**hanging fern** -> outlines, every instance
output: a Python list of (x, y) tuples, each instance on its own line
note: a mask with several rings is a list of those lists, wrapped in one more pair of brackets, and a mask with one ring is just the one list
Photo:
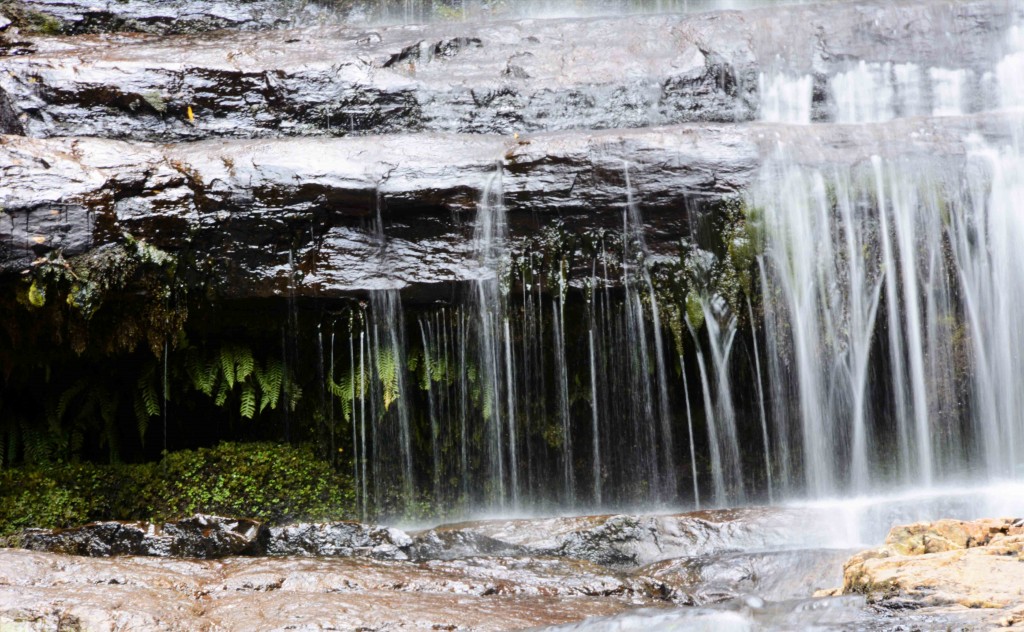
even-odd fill
[(255, 361), (251, 349), (247, 347), (236, 347), (234, 351), (235, 375), (235, 379), (236, 383), (241, 383), (246, 381), (249, 376), (253, 374), (255, 366)]
[(220, 348), (217, 358), (221, 371), (221, 378), (223, 379), (222, 390), (224, 390), (225, 384), (227, 392), (233, 389), (236, 381), (236, 370), (235, 347), (230, 345), (225, 345)]
[(261, 369), (258, 364), (254, 365), (253, 373), (260, 390), (259, 412), (261, 412), (267, 408), (273, 409), (277, 407), (281, 392), (284, 378), (284, 363), (278, 359), (271, 358), (267, 360), (265, 367)]
[(224, 406), (231, 391), (226, 380), (221, 380), (215, 399), (215, 406), (222, 407)]
[(256, 394), (254, 386), (250, 383), (243, 383), (241, 388), (240, 399), (240, 405), (239, 409), (241, 417), (248, 419), (252, 419), (256, 411)]
[(400, 396), (399, 387), (399, 369), (395, 355), (391, 349), (382, 349), (378, 352), (377, 361), (377, 368), (378, 378), (381, 382), (383, 387), (384, 409), (388, 410), (391, 406)]
[(342, 405), (343, 416), (346, 421), (350, 420), (353, 413), (355, 398), (365, 398), (368, 381), (365, 372), (357, 369), (354, 374), (351, 370), (346, 371), (339, 382), (335, 382), (328, 377), (328, 390), (339, 399)]
[(50, 443), (46, 434), (23, 419), (20, 424), (20, 433), (25, 462), (31, 464), (36, 464), (43, 463), (49, 460), (50, 456)]
[(193, 351), (186, 356), (186, 371), (195, 389), (204, 394), (212, 397), (218, 374), (218, 363), (211, 361), (207, 361), (200, 353)]
[(151, 364), (143, 371), (137, 382), (133, 406), (135, 414), (140, 441), (145, 446), (145, 435), (151, 418), (161, 413), (160, 400), (157, 390), (155, 365)]

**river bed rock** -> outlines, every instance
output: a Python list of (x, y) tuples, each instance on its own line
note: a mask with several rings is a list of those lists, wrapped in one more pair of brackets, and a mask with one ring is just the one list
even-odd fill
[(863, 552), (851, 558), (845, 565), (842, 592), (850, 594), (863, 594), (879, 608), (893, 610), (915, 610), (925, 613), (936, 611), (971, 617), (981, 626), (1024, 626), (1024, 520), (1004, 518), (973, 521), (945, 520), (894, 527), (882, 547)]
[(0, 550), (0, 628), (26, 630), (83, 629), (100, 631), (130, 628), (170, 630), (340, 629), (463, 629), (500, 630), (561, 623), (596, 615), (609, 615), (639, 604), (655, 605), (660, 601), (633, 587), (637, 583), (610, 575), (606, 570), (578, 562), (488, 559), (428, 565), (360, 558), (230, 558), (222, 560), (180, 560), (132, 557), (88, 558), (18, 550)]
[(17, 0), (20, 9), (44, 16), (50, 20), (49, 29), (65, 34), (124, 32), (139, 32), (161, 35), (198, 33), (223, 29), (246, 30), (261, 30), (306, 24), (320, 17), (325, 18), (332, 12), (318, 4), (272, 0)]

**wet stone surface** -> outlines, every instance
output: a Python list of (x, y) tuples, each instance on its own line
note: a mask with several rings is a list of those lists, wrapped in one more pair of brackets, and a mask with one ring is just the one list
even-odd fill
[[(0, 131), (38, 136), (94, 136), (168, 142), (216, 137), (326, 136), (428, 131), (511, 135), (570, 129), (636, 128), (690, 122), (738, 122), (759, 117), (759, 73), (780, 71), (813, 75), (818, 84), (817, 117), (828, 121), (832, 115), (827, 79), (849, 68), (849, 59), (943, 67), (951, 47), (959, 52), (956, 63), (980, 76), (998, 58), (1001, 30), (1024, 10), (996, 0), (951, 5), (920, 1), (900, 3), (831, 3), (779, 11), (771, 9), (692, 15), (668, 15), (395, 26), (378, 28), (322, 27), (254, 33), (231, 31), (180, 37), (133, 35), (91, 36), (68, 39), (19, 37), (18, 55), (0, 58), (0, 103), (14, 115), (0, 120)], [(236, 12), (258, 11), (259, 3), (229, 5)], [(784, 64), (779, 55), (780, 45), (788, 51)], [(126, 7), (152, 3), (133, 0)]]
[(0, 625), (16, 623), (32, 631), (73, 624), (85, 629), (259, 629), (343, 627), (492, 630), (567, 625), (564, 629), (619, 630), (723, 629), (789, 629), (884, 630), (900, 628), (928, 630), (1018, 623), (1021, 602), (1015, 578), (1021, 528), (1012, 521), (923, 523), (894, 529), (885, 547), (855, 555), (846, 565), (845, 589), (838, 589), (841, 563), (852, 551), (828, 547), (844, 537), (846, 527), (821, 510), (752, 508), (669, 515), (610, 515), (465, 522), (411, 532), (350, 522), (269, 527), (203, 515), (157, 528), (138, 524), (104, 523), (55, 532), (30, 530), (21, 535), (21, 545), (58, 553), (0, 548)]
[(425, 134), (333, 139), (217, 140), (169, 146), (91, 138), (37, 139), (0, 135), (0, 272), (20, 274), (42, 256), (70, 257), (95, 252), (130, 235), (173, 255), (198, 253), (226, 298), (263, 297), (289, 292), (297, 296), (335, 297), (384, 288), (432, 287), (435, 297), (480, 275), (473, 251), (471, 218), (483, 189), (500, 173), (513, 253), (528, 247), (541, 228), (559, 225), (581, 232), (591, 229), (620, 230), (627, 169), (632, 195), (644, 206), (649, 248), (656, 255), (678, 256), (679, 239), (692, 215), (738, 197), (772, 153), (777, 139), (785, 140), (794, 160), (811, 164), (843, 164), (879, 155), (917, 154), (961, 168), (967, 131), (1002, 139), (999, 116), (896, 121), (872, 126), (820, 126), (810, 143), (802, 126), (762, 125), (690, 125), (633, 130), (555, 132), (519, 138), (479, 135)]

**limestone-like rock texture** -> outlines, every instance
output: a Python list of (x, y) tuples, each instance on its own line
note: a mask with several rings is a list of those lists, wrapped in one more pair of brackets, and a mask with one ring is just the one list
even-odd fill
[(977, 621), (979, 628), (1024, 625), (1024, 520), (1005, 518), (973, 521), (945, 520), (894, 527), (882, 547), (863, 552), (851, 558), (844, 567), (843, 592), (863, 594), (879, 608), (931, 610), (961, 614), (968, 610)]

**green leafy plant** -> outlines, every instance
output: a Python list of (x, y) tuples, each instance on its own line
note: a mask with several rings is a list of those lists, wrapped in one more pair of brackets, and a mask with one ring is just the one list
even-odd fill
[(250, 348), (235, 344), (228, 344), (211, 353), (198, 349), (190, 349), (186, 358), (186, 370), (194, 389), (212, 398), (218, 407), (225, 407), (230, 399), (236, 401), (238, 413), (242, 418), (251, 419), (259, 412), (278, 407), (283, 394), (289, 407), (293, 410), (302, 394), (292, 380), (287, 380), (284, 363), (278, 358), (269, 358), (262, 364), (256, 361)]
[(352, 517), (353, 493), (351, 481), (317, 457), (310, 445), (293, 446), (270, 443), (222, 443), (214, 447), (168, 453), (159, 463), (99, 465), (87, 463), (47, 464), (0, 470), (0, 535), (7, 535), (27, 527), (63, 528), (98, 520), (175, 520), (198, 512), (257, 519), (273, 523), (301, 520), (338, 520)]

